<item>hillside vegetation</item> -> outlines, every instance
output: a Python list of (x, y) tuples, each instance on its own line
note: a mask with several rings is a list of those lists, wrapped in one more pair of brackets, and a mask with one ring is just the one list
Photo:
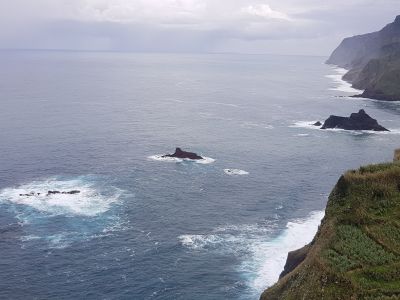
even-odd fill
[(400, 157), (400, 151), (396, 151), (394, 163), (365, 166), (357, 170), (348, 171), (341, 177), (330, 195), (326, 210), (326, 214), (304, 260), (291, 272), (279, 280), (279, 282), (264, 292), (261, 297), (262, 300), (273, 299), (319, 299), (400, 299), (400, 162), (395, 159)]

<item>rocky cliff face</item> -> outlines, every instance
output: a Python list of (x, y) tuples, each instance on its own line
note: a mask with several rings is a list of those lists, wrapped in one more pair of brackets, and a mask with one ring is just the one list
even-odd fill
[(349, 171), (340, 178), (329, 198), (326, 210), (326, 214), (312, 243), (308, 246), (292, 253), (288, 256), (287, 269), (277, 284), (266, 290), (261, 296), (261, 300), (310, 299), (400, 299), (400, 163), (398, 159), (400, 151), (396, 151), (394, 163), (374, 165), (362, 167), (358, 170)]
[(352, 83), (355, 88), (366, 90), (361, 96), (368, 98), (372, 98), (380, 100), (400, 100), (400, 16), (397, 16), (394, 22), (387, 25), (381, 31), (344, 39), (343, 41), (327, 61), (328, 64), (333, 64), (350, 70), (343, 78)]

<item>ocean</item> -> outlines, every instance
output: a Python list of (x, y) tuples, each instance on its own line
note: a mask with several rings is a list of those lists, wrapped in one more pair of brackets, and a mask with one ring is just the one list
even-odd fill
[[(390, 161), (400, 138), (400, 104), (348, 97), (357, 92), (339, 78), (344, 71), (324, 64), (325, 57), (216, 54), (160, 54), (26, 51), (2, 51), (0, 58), (0, 263), (0, 299), (258, 299), (262, 291), (276, 281), (285, 263), (287, 252), (299, 248), (311, 241), (323, 216), (328, 195), (341, 174), (349, 169), (376, 162)], [(390, 133), (350, 132), (338, 130), (320, 130), (310, 124), (318, 120), (323, 122), (330, 114), (347, 115), (362, 108), (389, 129)], [(176, 146), (208, 158), (199, 162), (159, 158), (162, 154), (174, 152)], [(57, 194), (46, 196), (48, 190), (80, 191), (79, 195)], [(31, 192), (38, 193), (33, 196), (23, 196)]]

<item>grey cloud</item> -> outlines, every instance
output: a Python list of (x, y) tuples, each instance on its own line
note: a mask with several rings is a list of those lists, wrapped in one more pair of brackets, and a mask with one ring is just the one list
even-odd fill
[(393, 20), (400, 7), (400, 2), (392, 0), (336, 0), (329, 3), (315, 0), (218, 0), (36, 0), (3, 1), (0, 5), (0, 48), (68, 49), (81, 50), (176, 52), (207, 52), (218, 51), (263, 53), (261, 52), (316, 54), (327, 55), (344, 36), (376, 30)]

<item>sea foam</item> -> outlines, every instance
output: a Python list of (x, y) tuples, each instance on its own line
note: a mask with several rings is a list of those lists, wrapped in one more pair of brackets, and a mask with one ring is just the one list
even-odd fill
[(330, 75), (326, 75), (326, 77), (332, 79), (337, 86), (334, 88), (330, 88), (330, 90), (338, 91), (348, 93), (357, 93), (359, 94), (363, 92), (363, 90), (359, 90), (352, 87), (352, 84), (349, 83), (342, 79), (344, 75), (349, 71), (347, 69), (341, 68), (336, 67), (332, 69), (337, 73)]
[(250, 173), (248, 172), (243, 170), (237, 169), (224, 169), (224, 173), (228, 175), (233, 176), (247, 175)]
[(198, 252), (205, 251), (214, 251), (221, 255), (233, 255), (241, 262), (237, 267), (237, 271), (244, 276), (244, 280), (249, 288), (254, 291), (254, 294), (258, 294), (264, 289), (274, 284), (278, 279), (280, 274), (283, 270), (286, 260), (288, 252), (298, 249), (309, 243), (313, 238), (324, 215), (324, 212), (320, 211), (311, 213), (307, 218), (293, 220), (287, 223), (286, 228), (276, 236), (276, 222), (272, 221), (266, 224), (245, 225), (231, 225), (219, 227), (215, 229), (209, 234), (187, 234), (179, 236), (178, 239), (183, 247), (189, 250)]
[(269, 240), (260, 240), (252, 245), (252, 252), (251, 259), (243, 263), (242, 268), (246, 271), (250, 270), (254, 272), (249, 285), (254, 289), (260, 291), (274, 284), (279, 278), (280, 273), (282, 272), (285, 264), (288, 252), (298, 249), (311, 242), (316, 233), (325, 212), (312, 212), (309, 217), (288, 222), (285, 230), (278, 236)]
[[(120, 191), (110, 188), (106, 194), (96, 186), (96, 184), (84, 177), (78, 177), (80, 178), (64, 180), (57, 178), (51, 178), (43, 180), (33, 181), (16, 187), (6, 188), (0, 191), (0, 201), (30, 207), (38, 211), (54, 215), (78, 215), (90, 217), (98, 215), (108, 211), (111, 205), (119, 200)], [(79, 194), (72, 195), (68, 194), (55, 194), (47, 195), (47, 191), (53, 191), (55, 190), (61, 191), (80, 190)], [(36, 194), (32, 196), (21, 196), (32, 192)]]

